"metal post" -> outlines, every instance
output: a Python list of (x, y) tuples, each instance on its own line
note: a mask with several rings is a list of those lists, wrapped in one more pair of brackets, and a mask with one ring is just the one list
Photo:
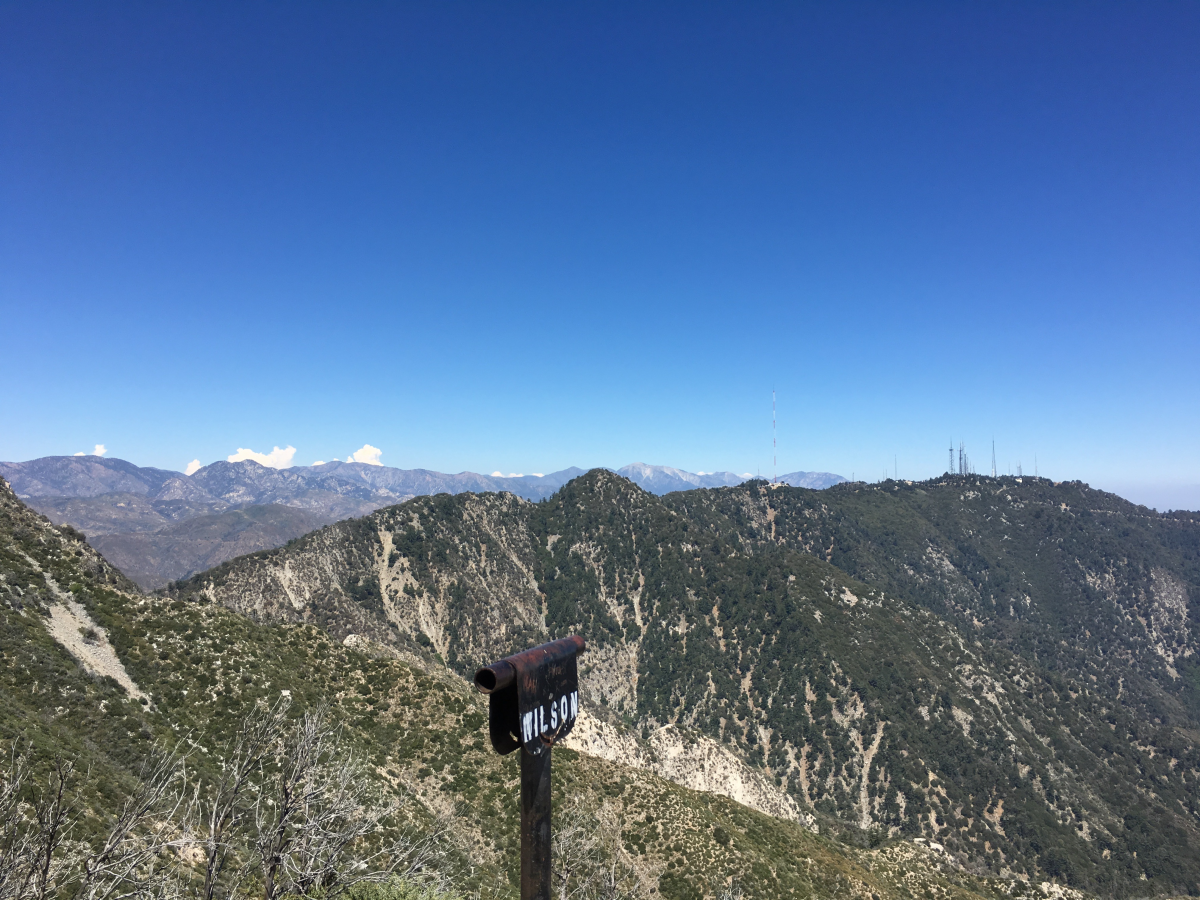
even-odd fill
[(489, 731), (493, 747), (500, 755), (520, 751), (521, 900), (552, 900), (551, 843), (551, 753), (553, 744), (570, 733), (579, 713), (577, 655), (587, 649), (584, 639), (573, 635), (517, 653), (477, 670), (475, 677), (476, 688), (489, 695)]
[(524, 750), (520, 750), (521, 764), (521, 900), (551, 900), (551, 749), (547, 746), (540, 755), (534, 756)]

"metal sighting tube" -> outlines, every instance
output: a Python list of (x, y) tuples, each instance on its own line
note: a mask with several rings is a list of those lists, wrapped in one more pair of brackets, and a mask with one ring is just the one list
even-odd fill
[(520, 753), (521, 763), (521, 900), (551, 900), (551, 751), (549, 747), (541, 754), (535, 757), (522, 749)]

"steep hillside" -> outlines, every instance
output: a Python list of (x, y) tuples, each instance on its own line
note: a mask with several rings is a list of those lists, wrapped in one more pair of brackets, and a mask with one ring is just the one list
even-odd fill
[[(353, 633), (415, 652), (427, 646), (458, 672), (515, 647), (579, 630), (595, 649), (587, 658), (585, 696), (605, 727), (634, 729), (652, 746), (665, 729), (685, 729), (756, 767), (825, 828), (862, 835), (861, 840), (917, 834), (942, 844), (963, 863), (1000, 875), (1051, 877), (1109, 895), (1200, 889), (1196, 730), (1188, 679), (1197, 528), (1185, 518), (1159, 517), (1079, 486), (986, 479), (871, 489), (845, 484), (820, 493), (762, 483), (654, 497), (611, 473), (595, 470), (541, 504), (502, 494), (425, 497), (308, 535), (286, 548), (229, 563), (172, 589), (172, 597), (228, 606), (264, 622), (312, 622), (340, 637)], [(1142, 581), (1121, 580), (1136, 567)]]
[(820, 494), (749, 487), (717, 497), (698, 494), (671, 498), (675, 508), (714, 527), (735, 527), (749, 546), (798, 547), (895, 596), (925, 607), (954, 622), (974, 637), (984, 638), (1050, 670), (1077, 675), (1124, 707), (1135, 703), (1142, 718), (1184, 725), (1200, 715), (1200, 676), (1196, 628), (1200, 613), (1200, 516), (1193, 513), (1159, 514), (1079, 483), (1055, 484), (1045, 479), (981, 478), (970, 476), (922, 484), (890, 482), (879, 485), (845, 485)]
[[(362, 638), (339, 642), (311, 625), (257, 624), (223, 606), (141, 596), (85, 544), (25, 508), (0, 481), (0, 751), (29, 746), (41, 771), (55, 755), (77, 762), (67, 796), (87, 813), (71, 834), (72, 840), (95, 841), (135, 785), (153, 744), (189, 747), (188, 769), (197, 784), (209, 784), (238, 720), (255, 704), (288, 694), (297, 713), (325, 699), (344, 726), (343, 736), (367, 761), (377, 789), (404, 797), (403, 822), (418, 829), (445, 827), (434, 864), (463, 892), (486, 898), (514, 898), (517, 871), (517, 760), (497, 757), (486, 747), (484, 699), (441, 667), (431, 654), (396, 658)], [(554, 762), (556, 816), (565, 854), (577, 862), (576, 881), (592, 866), (620, 874), (622, 886), (634, 896), (697, 900), (736, 885), (745, 898), (853, 897), (887, 900), (924, 896), (954, 899), (1063, 896), (1053, 885), (1014, 884), (969, 873), (938, 845), (883, 840), (874, 849), (858, 849), (728, 801), (680, 787), (651, 774), (560, 748)]]

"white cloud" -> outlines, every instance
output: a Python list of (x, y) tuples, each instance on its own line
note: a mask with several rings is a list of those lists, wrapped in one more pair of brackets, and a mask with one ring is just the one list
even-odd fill
[(510, 473), (506, 475), (499, 471), (493, 472), (491, 477), (509, 478), (522, 477), (524, 476), (520, 473)]
[(364, 444), (363, 447), (353, 453), (347, 460), (347, 462), (356, 462), (370, 465), (381, 466), (380, 458), (383, 451), (369, 444)]
[(312, 466), (317, 466), (324, 465), (326, 461), (322, 460), (317, 460), (312, 463)]
[(228, 462), (237, 462), (245, 460), (253, 460), (265, 466), (280, 469), (291, 467), (296, 448), (289, 446), (283, 450), (276, 445), (270, 453), (259, 453), (247, 448), (238, 448), (236, 453), (227, 457)]
[(202, 463), (197, 459), (193, 459), (188, 465), (185, 470), (185, 474), (189, 476), (193, 474), (201, 468), (202, 468)]
[(93, 451), (89, 454), (82, 451), (72, 454), (77, 457), (90, 456), (88, 455), (102, 457), (108, 451), (104, 444), (96, 444)]
[(752, 476), (753, 478), (752, 473), (746, 472), (748, 473), (742, 473), (742, 477), (747, 478), (751, 478)]
[(82, 451), (80, 451), (73, 454), (76, 457), (82, 457), (88, 455)]
[[(498, 470), (491, 473), (491, 477), (504, 477), (502, 472)], [(81, 454), (76, 454), (79, 455), (83, 455)]]
[(534, 477), (540, 477), (538, 478), (544, 477), (544, 473), (532, 473)]

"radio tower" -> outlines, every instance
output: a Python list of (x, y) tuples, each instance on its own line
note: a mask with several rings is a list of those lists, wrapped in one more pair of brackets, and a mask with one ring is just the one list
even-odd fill
[(954, 454), (953, 441), (949, 448), (948, 474), (954, 474)]
[(776, 403), (775, 390), (773, 387), (772, 394), (772, 419), (773, 441), (773, 483), (777, 483), (777, 452), (776, 429)]
[(997, 470), (995, 453), (994, 442), (993, 438), (992, 455), (992, 470), (991, 474), (992, 478), (997, 478)]

